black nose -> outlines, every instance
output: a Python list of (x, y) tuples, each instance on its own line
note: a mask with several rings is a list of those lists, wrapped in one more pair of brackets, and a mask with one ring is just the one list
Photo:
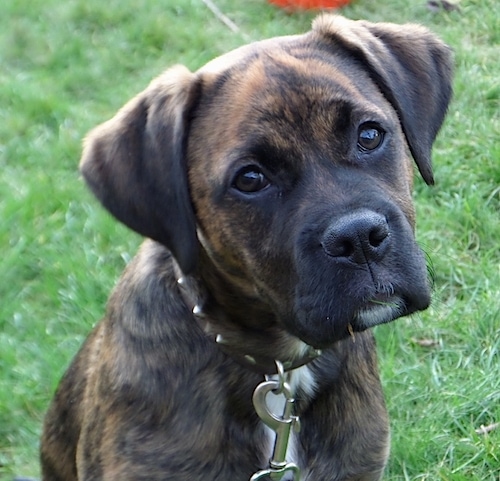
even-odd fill
[(326, 230), (323, 236), (322, 243), (323, 249), (329, 256), (347, 259), (358, 264), (363, 264), (370, 261), (378, 261), (384, 256), (390, 243), (390, 230), (386, 218), (382, 215), (372, 211), (366, 210), (362, 210), (348, 214), (333, 222)]

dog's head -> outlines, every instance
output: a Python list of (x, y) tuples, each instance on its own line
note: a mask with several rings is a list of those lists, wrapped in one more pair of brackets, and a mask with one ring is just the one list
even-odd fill
[(314, 347), (325, 346), (346, 336), (350, 329), (361, 330), (427, 307), (430, 300), (425, 263), (413, 237), (414, 213), (411, 198), (413, 158), (426, 183), (433, 184), (430, 150), (444, 117), (451, 94), (451, 61), (449, 49), (425, 28), (412, 25), (401, 26), (350, 21), (338, 16), (321, 16), (306, 35), (276, 38), (247, 45), (212, 61), (194, 74), (179, 66), (168, 70), (106, 123), (91, 132), (86, 141), (81, 167), (84, 177), (106, 208), (130, 228), (169, 247), (185, 275), (197, 270), (234, 322), (263, 328), (280, 326)]

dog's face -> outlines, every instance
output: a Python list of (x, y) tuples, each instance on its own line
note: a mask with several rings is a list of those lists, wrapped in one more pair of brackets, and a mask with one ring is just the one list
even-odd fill
[[(411, 197), (413, 173), (410, 151), (427, 183), (433, 183), (429, 152), (445, 113), (450, 95), (450, 60), (447, 48), (423, 28), (362, 23), (326, 16), (316, 21), (312, 32), (302, 36), (278, 38), (246, 46), (208, 64), (194, 75), (180, 67), (167, 72), (108, 122), (89, 135), (81, 171), (103, 203), (118, 218), (137, 231), (168, 246), (185, 274), (197, 270), (233, 322), (257, 328), (279, 327), (315, 347), (327, 346), (349, 334), (427, 307), (430, 297), (424, 258), (413, 237), (415, 218)], [(232, 287), (225, 295), (221, 285)]]
[(276, 54), (272, 50), (264, 56), (250, 54), (232, 67), (223, 84), (213, 83), (212, 90), (195, 110), (188, 143), (191, 196), (197, 214), (199, 238), (212, 261), (233, 286), (240, 284), (245, 293), (266, 303), (282, 324), (308, 344), (318, 347), (346, 336), (349, 328), (360, 330), (426, 307), (430, 301), (424, 260), (413, 239), (414, 212), (410, 196), (412, 166), (397, 114), (360, 65), (350, 65), (348, 74), (324, 58), (310, 57), (299, 59), (282, 51)]

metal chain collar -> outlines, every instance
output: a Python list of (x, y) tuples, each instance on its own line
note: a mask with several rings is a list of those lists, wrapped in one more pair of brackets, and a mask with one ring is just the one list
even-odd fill
[[(187, 306), (192, 309), (193, 315), (205, 333), (214, 340), (219, 349), (244, 366), (256, 372), (263, 374), (274, 369), (275, 363), (273, 356), (264, 354), (261, 349), (263, 336), (256, 336), (255, 331), (236, 324), (226, 318), (223, 311), (217, 310), (217, 306), (209, 306), (209, 295), (202, 281), (193, 275), (184, 276), (177, 265), (174, 265), (179, 291)], [(286, 371), (295, 369), (310, 362), (322, 354), (321, 350), (312, 347), (295, 338), (302, 351), (300, 355), (296, 353), (288, 359), (282, 357), (282, 363)], [(245, 352), (240, 349), (243, 345), (249, 349)]]

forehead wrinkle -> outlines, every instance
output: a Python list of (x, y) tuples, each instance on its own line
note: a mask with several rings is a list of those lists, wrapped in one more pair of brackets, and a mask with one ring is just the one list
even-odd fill
[[(354, 109), (357, 102), (361, 103), (362, 96), (344, 75), (318, 61), (306, 62), (289, 55), (274, 57), (268, 54), (260, 65), (261, 82), (254, 85), (256, 92), (254, 96), (256, 101), (249, 113), (263, 130), (273, 131), (275, 135), (270, 136), (278, 148), (300, 150), (298, 144), (310, 143), (313, 139), (327, 148), (335, 127), (341, 123), (346, 124), (351, 122), (350, 112)], [(265, 74), (262, 77), (262, 67)]]
[[(272, 49), (255, 52), (240, 65), (233, 65), (229, 72), (225, 72), (222, 91), (217, 92), (222, 95), (234, 92), (231, 104), (228, 106), (233, 113), (246, 112), (253, 106), (266, 108), (266, 103), (277, 101), (286, 96), (290, 108), (298, 100), (330, 108), (339, 100), (351, 102), (353, 109), (359, 106), (366, 110), (367, 102), (366, 92), (362, 92), (352, 77), (360, 78), (368, 75), (360, 69), (354, 67), (345, 73), (345, 67), (341, 70), (331, 63), (331, 59), (312, 55), (308, 57), (302, 50), (302, 55), (298, 57), (275, 45)], [(383, 110), (378, 108), (374, 102), (371, 106), (375, 113), (383, 116)], [(373, 89), (373, 94), (379, 93)], [(304, 108), (304, 104), (298, 106)]]
[(342, 91), (346, 94), (348, 98), (363, 98), (358, 89), (346, 74), (325, 59), (315, 56), (303, 56), (299, 58), (293, 55), (273, 55), (269, 53), (266, 64), (266, 74), (270, 77), (281, 71), (285, 77), (287, 73), (298, 80), (304, 80), (300, 85), (310, 92), (327, 97), (329, 93)]
[[(367, 103), (367, 91), (361, 91), (359, 85), (364, 86), (366, 82), (350, 80), (353, 75), (366, 75), (363, 71), (355, 67), (342, 71), (326, 59), (316, 56), (309, 58), (305, 54), (298, 58), (278, 47), (265, 51), (255, 52), (240, 65), (233, 65), (229, 75), (224, 75), (224, 82), (209, 102), (212, 107), (222, 102), (225, 108), (215, 108), (215, 118), (211, 114), (204, 119), (211, 132), (211, 150), (225, 157), (241, 148), (241, 141), (251, 136), (264, 142), (270, 142), (280, 151), (301, 153), (306, 145), (316, 144), (313, 149), (326, 151), (331, 148), (331, 139), (341, 120), (352, 123), (352, 115), (364, 114), (369, 116), (371, 111), (383, 118), (387, 115), (373, 102)], [(225, 168), (221, 162), (213, 166), (213, 173), (218, 179)], [(377, 90), (373, 90), (373, 97), (378, 100)]]
[[(227, 109), (227, 118), (231, 119), (231, 124), (226, 126), (225, 135), (229, 134), (224, 142), (224, 149), (227, 153), (241, 150), (241, 144), (237, 145), (237, 139), (246, 139), (246, 146), (249, 135), (263, 144), (271, 145), (291, 162), (296, 157), (296, 161), (302, 162), (305, 154), (304, 147), (314, 141), (316, 150), (330, 150), (330, 141), (339, 116), (352, 110), (351, 100), (346, 100), (358, 94), (347, 79), (329, 66), (317, 61), (306, 62), (284, 54), (274, 55), (271, 51), (253, 58), (251, 63), (234, 74), (227, 84), (237, 94)], [(350, 115), (344, 121), (350, 122)]]
[[(355, 69), (351, 72), (345, 73), (330, 63), (320, 58), (297, 58), (292, 55), (273, 55), (271, 51), (262, 58), (260, 69), (260, 82), (253, 86), (258, 90), (254, 95), (256, 108), (262, 107), (263, 112), (270, 106), (284, 116), (282, 120), (292, 117), (302, 122), (301, 128), (307, 126), (313, 114), (330, 124), (338, 112), (353, 112), (358, 115), (373, 116), (386, 119), (385, 111), (376, 104), (380, 99), (379, 92), (371, 87), (371, 81), (363, 89), (351, 79), (351, 75), (365, 76), (364, 72)], [(370, 96), (374, 98), (374, 102), (369, 101)], [(265, 76), (261, 75), (263, 67)]]

